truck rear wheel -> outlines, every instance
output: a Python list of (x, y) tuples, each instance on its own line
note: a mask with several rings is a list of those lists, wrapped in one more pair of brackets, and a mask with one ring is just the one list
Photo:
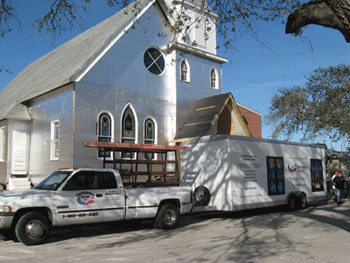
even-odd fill
[(174, 205), (169, 203), (164, 205), (160, 208), (158, 215), (157, 213), (157, 215), (155, 220), (155, 224), (158, 228), (163, 229), (172, 229), (176, 228), (179, 222), (180, 216), (180, 212), (178, 208)]
[(19, 241), (26, 245), (33, 245), (41, 243), (45, 240), (49, 233), (49, 224), (48, 220), (42, 213), (36, 212), (30, 212), (23, 215), (19, 220), (16, 225), (15, 230), (16, 236)]
[(194, 193), (194, 197), (195, 205), (198, 206), (207, 206), (209, 203), (211, 197), (210, 192), (205, 186), (199, 186), (195, 189)]

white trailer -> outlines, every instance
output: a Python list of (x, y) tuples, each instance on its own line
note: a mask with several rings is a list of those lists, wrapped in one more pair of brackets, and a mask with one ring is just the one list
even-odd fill
[(189, 148), (181, 152), (181, 178), (183, 186), (191, 186), (195, 192), (195, 200), (197, 200), (197, 210), (234, 211), (238, 210), (272, 206), (287, 204), (291, 209), (304, 208), (308, 202), (327, 200), (325, 157), (325, 150), (323, 146), (264, 139), (224, 135), (213, 135), (193, 139), (182, 143)]

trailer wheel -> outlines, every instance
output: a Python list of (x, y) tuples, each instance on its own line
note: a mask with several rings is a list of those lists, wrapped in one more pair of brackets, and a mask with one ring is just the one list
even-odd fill
[(299, 202), (298, 201), (297, 195), (296, 197), (293, 193), (289, 198), (288, 201), (288, 206), (289, 210), (293, 211), (294, 210), (296, 209)]
[(155, 220), (155, 224), (158, 228), (163, 229), (172, 229), (176, 228), (179, 222), (180, 216), (180, 212), (178, 208), (174, 205), (169, 203), (164, 205), (160, 208), (158, 215), (157, 213), (157, 215)]
[(299, 199), (299, 208), (301, 209), (305, 209), (307, 206), (307, 199), (305, 194), (300, 194)]
[(25, 214), (21, 217), (16, 225), (15, 230), (16, 235), (18, 240), (24, 244), (30, 246), (28, 245), (33, 245), (41, 243), (45, 240), (49, 233), (49, 223), (47, 218), (42, 214), (38, 212), (30, 212)]
[(194, 197), (195, 205), (200, 206), (206, 206), (208, 205), (211, 198), (210, 191), (204, 186), (200, 186), (196, 188), (194, 192)]

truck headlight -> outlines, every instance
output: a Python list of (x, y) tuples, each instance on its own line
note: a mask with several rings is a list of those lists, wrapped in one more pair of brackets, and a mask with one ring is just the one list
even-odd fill
[(0, 212), (12, 212), (12, 208), (10, 206), (6, 205), (0, 205)]

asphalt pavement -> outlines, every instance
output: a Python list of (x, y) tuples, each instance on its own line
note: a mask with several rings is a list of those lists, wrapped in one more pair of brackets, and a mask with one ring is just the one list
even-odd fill
[(350, 259), (350, 201), (346, 199), (343, 204), (339, 206), (333, 202), (315, 206), (310, 206), (303, 210), (290, 212), (284, 207), (257, 209), (226, 213), (210, 213), (189, 215), (182, 217), (178, 228), (167, 231), (155, 229), (151, 221), (129, 221), (110, 224), (97, 225), (54, 230), (46, 242), (40, 245), (29, 247), (17, 242), (1, 239), (0, 244), (0, 262), (90, 262), (182, 262), (225, 262), (252, 263), (327, 262), (348, 263)]

